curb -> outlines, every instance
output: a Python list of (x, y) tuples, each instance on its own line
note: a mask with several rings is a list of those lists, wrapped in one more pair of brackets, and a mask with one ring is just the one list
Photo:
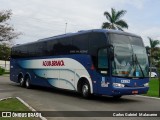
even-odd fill
[(152, 97), (139, 95), (134, 95), (137, 97), (148, 98), (153, 99), (160, 100), (160, 98), (156, 97)]
[[(23, 100), (19, 97), (15, 97), (21, 102), (28, 108), (33, 112), (38, 112), (28, 104)], [(40, 115), (40, 119), (43, 120), (47, 120), (45, 117), (41, 116)]]
[(6, 97), (8, 98), (4, 98), (0, 99), (0, 101), (6, 100), (11, 98), (13, 97)]

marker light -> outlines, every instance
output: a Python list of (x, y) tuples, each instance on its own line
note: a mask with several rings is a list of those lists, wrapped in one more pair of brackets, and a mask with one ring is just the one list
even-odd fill
[(91, 70), (95, 70), (95, 69), (94, 65), (91, 65)]
[(149, 87), (149, 83), (145, 83), (144, 86), (145, 87)]

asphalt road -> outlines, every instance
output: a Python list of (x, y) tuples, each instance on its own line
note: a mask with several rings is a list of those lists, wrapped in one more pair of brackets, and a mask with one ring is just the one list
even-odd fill
[[(39, 87), (35, 87), (31, 89), (26, 89), (21, 87), (16, 83), (11, 82), (8, 77), (2, 77), (1, 75), (0, 80), (0, 98), (9, 97), (19, 97), (21, 98), (35, 109), (38, 111), (160, 111), (160, 100), (156, 99), (146, 98), (135, 96), (123, 96), (121, 99), (117, 100), (113, 100), (112, 98), (108, 97), (97, 97), (99, 96), (94, 97), (90, 100), (87, 100), (80, 97), (79, 94), (73, 92), (51, 89)], [(156, 117), (124, 117), (94, 117), (65, 117), (50, 117), (49, 120), (55, 119), (58, 120), (82, 120), (80, 119), (91, 120), (120, 120), (159, 120), (160, 118)]]

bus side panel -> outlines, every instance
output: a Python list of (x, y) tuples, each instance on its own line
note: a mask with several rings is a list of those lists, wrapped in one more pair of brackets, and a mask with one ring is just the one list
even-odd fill
[(33, 69), (27, 69), (23, 68), (19, 65), (20, 61), (19, 59), (15, 60), (17, 59), (11, 59), (10, 62), (10, 80), (14, 82), (18, 82), (16, 83), (20, 82), (18, 80), (18, 75), (22, 74), (23, 78), (24, 77), (27, 75), (29, 75), (31, 80), (30, 81), (32, 85), (35, 85), (47, 87), (51, 87), (51, 86), (47, 81), (47, 77), (46, 79), (45, 74), (41, 74), (45, 76), (43, 77), (38, 76), (35, 74), (35, 70)]
[(16, 82), (16, 75), (17, 77), (15, 70), (15, 60), (14, 59), (10, 59), (10, 80)]
[[(15, 75), (13, 79), (13, 77), (11, 77), (11, 80), (17, 82), (17, 78), (20, 73), (22, 73), (24, 76), (28, 74), (31, 78), (31, 84), (40, 86), (51, 87), (51, 86), (54, 87), (72, 90), (77, 90), (77, 88), (78, 80), (83, 77), (87, 79), (89, 81), (91, 88), (92, 93), (97, 94), (104, 94), (104, 92), (105, 92), (109, 93), (108, 88), (101, 87), (102, 76), (94, 69), (92, 69), (92, 66), (93, 64), (89, 55), (71, 55), (69, 56), (62, 56), (58, 58), (52, 57), (46, 59), (40, 58), (42, 59), (17, 59), (16, 62), (12, 60), (11, 59), (11, 64), (14, 66), (12, 71), (11, 72), (11, 76)], [(47, 66), (43, 65), (43, 62), (46, 61), (59, 61), (63, 60), (65, 65), (66, 66)]]
[(21, 72), (22, 75), (24, 75), (21, 68), (18, 66), (17, 61), (16, 59), (11, 59), (10, 62), (10, 80), (14, 82), (18, 82), (18, 76)]
[[(35, 59), (17, 59), (13, 69), (12, 74), (15, 74), (17, 77), (21, 72), (24, 76), (29, 75), (31, 78), (31, 84), (36, 85), (45, 86), (50, 87), (51, 86), (59, 88), (67, 89), (72, 90), (77, 90), (77, 85), (78, 81), (81, 77), (85, 77), (88, 78), (90, 84), (92, 89), (92, 82), (90, 78), (90, 76), (86, 68), (87, 67), (83, 65), (81, 60), (84, 60), (84, 58), (86, 63), (88, 61), (88, 57), (86, 60), (86, 55), (82, 57), (79, 58), (81, 58), (79, 62), (77, 56), (73, 55), (75, 56), (72, 55), (72, 58), (68, 56), (66, 57), (53, 58), (50, 57), (46, 59), (47, 58)], [(94, 89), (90, 90), (93, 91), (93, 90)]]

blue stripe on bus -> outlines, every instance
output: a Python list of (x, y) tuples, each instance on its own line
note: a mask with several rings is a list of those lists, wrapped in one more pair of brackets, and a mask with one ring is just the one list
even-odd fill
[(69, 81), (65, 79), (59, 78), (60, 79), (56, 78), (48, 78), (48, 81), (52, 86), (57, 87), (55, 81), (59, 80), (64, 81), (70, 84), (71, 87), (72, 85), (73, 90), (77, 90), (76, 89), (73, 84)]

